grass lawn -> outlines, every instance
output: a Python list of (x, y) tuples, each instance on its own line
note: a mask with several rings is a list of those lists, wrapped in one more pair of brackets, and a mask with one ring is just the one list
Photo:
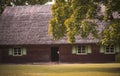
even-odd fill
[(116, 64), (56, 64), (52, 65), (54, 64), (42, 65), (29, 65), (31, 64), (23, 65), (19, 65), (21, 64), (17, 65), (9, 64), (0, 65), (0, 76), (120, 76), (120, 63)]

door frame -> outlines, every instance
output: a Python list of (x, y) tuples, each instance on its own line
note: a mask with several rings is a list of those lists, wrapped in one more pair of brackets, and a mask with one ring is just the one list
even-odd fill
[(60, 58), (59, 53), (59, 47), (55, 46), (51, 47), (51, 53), (50, 58), (51, 62), (59, 62)]

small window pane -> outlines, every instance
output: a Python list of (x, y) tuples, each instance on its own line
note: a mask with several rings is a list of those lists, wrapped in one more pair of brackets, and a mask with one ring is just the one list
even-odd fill
[(21, 48), (14, 48), (14, 56), (21, 56), (22, 55), (22, 51)]
[(110, 54), (114, 53), (114, 46), (113, 45), (109, 45), (107, 46), (106, 47), (106, 51), (104, 51), (108, 54)]
[(18, 54), (19, 55), (21, 55), (20, 51)]
[(17, 50), (17, 48), (14, 48), (14, 50)]
[(78, 46), (78, 54), (86, 54), (85, 46)]
[(85, 46), (82, 46), (82, 50), (85, 50)]
[(17, 55), (17, 52), (14, 52), (14, 55)]
[(82, 50), (82, 53), (86, 53), (86, 51), (84, 50)]

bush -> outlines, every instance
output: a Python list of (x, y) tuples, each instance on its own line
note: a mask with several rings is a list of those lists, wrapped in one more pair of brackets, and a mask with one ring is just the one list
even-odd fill
[(115, 57), (115, 61), (116, 63), (120, 63), (120, 54), (117, 54)]

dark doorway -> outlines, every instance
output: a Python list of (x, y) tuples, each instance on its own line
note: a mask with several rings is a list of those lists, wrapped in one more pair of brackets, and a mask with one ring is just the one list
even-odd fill
[(51, 47), (51, 61), (59, 61), (59, 48), (57, 47)]

